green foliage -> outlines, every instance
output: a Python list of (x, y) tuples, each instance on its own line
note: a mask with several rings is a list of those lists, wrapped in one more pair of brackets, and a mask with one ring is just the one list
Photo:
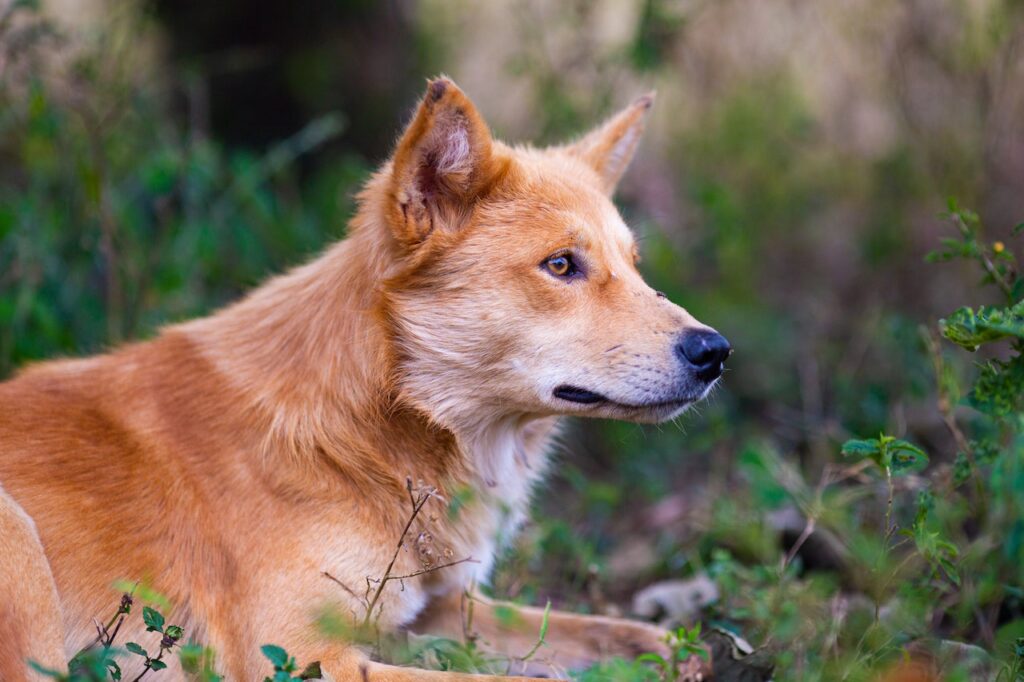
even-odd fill
[(311, 663), (300, 671), (299, 667), (294, 657), (291, 657), (282, 647), (267, 644), (261, 647), (261, 651), (274, 667), (274, 674), (264, 678), (264, 682), (299, 682), (309, 679), (319, 679), (321, 675), (320, 667), (318, 662)]
[(680, 627), (668, 634), (666, 641), (670, 650), (669, 658), (665, 658), (656, 653), (645, 653), (637, 657), (636, 661), (646, 663), (653, 663), (659, 673), (659, 679), (663, 682), (675, 682), (679, 677), (679, 664), (691, 656), (697, 656), (706, 660), (711, 659), (708, 651), (699, 642), (701, 627), (699, 623), (691, 629)]
[[(1024, 396), (1024, 358), (1016, 353), (1010, 361), (991, 360), (982, 366), (968, 398), (972, 407), (992, 417), (1003, 418), (1010, 417), (1021, 412), (1022, 400)], [(992, 445), (988, 442), (982, 445)]]
[(580, 673), (575, 679), (579, 682), (659, 682), (660, 678), (658, 672), (647, 665), (642, 661), (627, 661), (620, 658), (615, 658), (594, 666)]
[(160, 325), (204, 313), (237, 297), (245, 288), (315, 252), (343, 229), (352, 208), (352, 190), (365, 178), (365, 163), (350, 154), (325, 168), (306, 170), (300, 184), (298, 162), (339, 135), (345, 124), (340, 114), (326, 114), (262, 153), (231, 151), (177, 120), (152, 82), (135, 77), (128, 53), (135, 41), (119, 38), (146, 31), (145, 17), (119, 11), (97, 45), (76, 46), (67, 56), (77, 84), (73, 93), (59, 80), (21, 76), (45, 72), (46, 53), (59, 52), (46, 38), (46, 20), (28, 13), (22, 23), (0, 24), (0, 43), (22, 39), (13, 32), (36, 29), (38, 35), (0, 71), (0, 291), (0, 377), (31, 359), (94, 352), (126, 339), (149, 335)]
[(194, 643), (188, 643), (181, 646), (179, 656), (183, 671), (191, 675), (198, 682), (222, 682), (222, 677), (215, 670), (215, 654), (210, 648)]
[(983, 345), (1007, 338), (1024, 338), (1024, 300), (1010, 307), (991, 307), (981, 306), (976, 311), (968, 307), (958, 309), (948, 317), (939, 322), (944, 337), (973, 352)]
[[(143, 646), (134, 642), (126, 642), (123, 651), (115, 646), (115, 641), (132, 609), (135, 600), (134, 591), (136, 586), (122, 596), (119, 606), (113, 617), (105, 624), (97, 624), (98, 635), (91, 644), (80, 651), (69, 661), (67, 673), (43, 667), (33, 661), (28, 662), (29, 666), (46, 677), (62, 682), (106, 682), (110, 680), (118, 681), (122, 679), (122, 670), (116, 659), (125, 653), (143, 658), (145, 662), (143, 670), (131, 682), (139, 681), (150, 672), (158, 672), (168, 668), (164, 656), (174, 648), (184, 636), (184, 629), (176, 625), (167, 625), (163, 614), (149, 606), (143, 606), (143, 619), (147, 631), (162, 634), (155, 652), (152, 656)], [(156, 601), (167, 605), (167, 599), (146, 587), (145, 594), (157, 596)], [(219, 682), (217, 676), (205, 676), (203, 682)]]
[(883, 434), (878, 438), (859, 440), (850, 440), (842, 445), (842, 455), (859, 459), (868, 459), (884, 472), (899, 475), (921, 470), (928, 464), (928, 457), (922, 449), (904, 440)]
[[(99, 635), (94, 643), (77, 653), (68, 664), (68, 673), (44, 667), (33, 661), (28, 662), (29, 667), (47, 678), (60, 682), (117, 682), (122, 680), (122, 671), (117, 659), (127, 655), (141, 657), (144, 661), (143, 670), (131, 680), (136, 682), (149, 674), (165, 670), (168, 666), (165, 656), (177, 647), (182, 669), (200, 682), (222, 682), (223, 678), (215, 671), (213, 650), (191, 642), (178, 646), (186, 633), (179, 625), (168, 625), (163, 613), (149, 606), (143, 606), (143, 620), (147, 631), (161, 635), (156, 648), (152, 653), (137, 642), (125, 642), (123, 650), (115, 646), (114, 642), (134, 602), (134, 597), (126, 592), (114, 617), (105, 625), (99, 627)], [(266, 644), (260, 649), (273, 667), (273, 675), (265, 678), (265, 682), (298, 682), (322, 677), (319, 662), (313, 662), (300, 670), (296, 660), (280, 647)], [(157, 595), (157, 601), (167, 603), (166, 598), (146, 587), (147, 594)]]

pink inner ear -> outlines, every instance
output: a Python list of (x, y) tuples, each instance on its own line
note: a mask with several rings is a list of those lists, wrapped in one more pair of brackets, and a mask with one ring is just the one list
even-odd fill
[(436, 164), (437, 173), (445, 175), (452, 174), (464, 174), (470, 171), (470, 145), (468, 132), (464, 125), (456, 124), (447, 132), (441, 146), (441, 153)]
[(606, 162), (603, 174), (610, 177), (616, 177), (622, 174), (632, 158), (634, 148), (639, 140), (642, 131), (640, 127), (636, 126), (630, 126), (622, 136), (613, 146)]
[(439, 123), (422, 151), (421, 162), (418, 168), (416, 178), (417, 188), (426, 200), (434, 199), (441, 191), (459, 191), (460, 187), (468, 178), (472, 171), (472, 152), (469, 134), (464, 117), (457, 115), (449, 121)]

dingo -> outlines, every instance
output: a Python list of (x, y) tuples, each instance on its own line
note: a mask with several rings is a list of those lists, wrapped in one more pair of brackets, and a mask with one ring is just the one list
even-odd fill
[[(366, 579), (383, 576), (423, 486), (437, 487), (429, 508), (415, 518), (390, 574), (417, 576), (384, 584), (369, 621), (382, 632), (409, 630), (463, 637), (460, 602), (468, 586), (489, 576), (499, 538), (508, 538), (525, 517), (532, 488), (545, 473), (547, 444), (561, 414), (653, 422), (669, 419), (709, 393), (731, 349), (724, 338), (647, 286), (637, 271), (635, 241), (609, 198), (635, 151), (652, 96), (643, 97), (577, 142), (548, 149), (511, 147), (494, 140), (473, 104), (452, 81), (434, 79), (389, 161), (367, 182), (347, 238), (313, 261), (265, 284), (237, 303), (207, 318), (167, 327), (157, 338), (96, 357), (50, 362), (29, 368), (0, 388), (0, 678), (9, 681), (31, 678), (26, 658), (57, 669), (96, 636), (91, 622), (117, 607), (116, 580), (144, 580), (174, 602), (167, 619), (216, 652), (217, 668), (230, 680), (261, 680), (269, 669), (259, 645), (277, 643), (303, 663), (320, 661), (325, 678), (387, 682), (463, 680), (468, 676), (392, 666), (372, 661), (355, 646), (323, 635), (314, 622), (325, 607), (360, 619), (367, 606)], [(666, 650), (659, 627), (625, 620), (552, 612), (542, 660), (520, 674), (580, 666), (606, 656)], [(471, 626), (483, 645), (522, 656), (537, 638), (542, 612), (524, 607), (511, 622), (480, 597)], [(150, 642), (139, 616), (132, 616), (118, 641)], [(446, 514), (443, 499), (468, 490), (458, 514)], [(160, 681), (186, 678), (175, 656)], [(126, 680), (139, 673), (141, 658), (124, 659)]]

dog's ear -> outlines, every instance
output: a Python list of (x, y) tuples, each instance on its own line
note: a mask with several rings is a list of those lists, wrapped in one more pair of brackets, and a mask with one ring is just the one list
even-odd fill
[(451, 80), (443, 77), (428, 82), (427, 91), (412, 120), (401, 137), (392, 160), (390, 190), (391, 206), (389, 212), (395, 233), (399, 240), (409, 246), (420, 244), (436, 229), (455, 230), (466, 219), (473, 201), (488, 187), (493, 178), (492, 141), (489, 130), (473, 103)]
[(629, 165), (637, 148), (644, 126), (647, 113), (653, 105), (655, 94), (653, 91), (643, 96), (574, 143), (570, 144), (566, 149), (570, 154), (582, 159), (596, 170), (600, 178), (604, 191), (609, 195), (613, 194), (617, 184)]

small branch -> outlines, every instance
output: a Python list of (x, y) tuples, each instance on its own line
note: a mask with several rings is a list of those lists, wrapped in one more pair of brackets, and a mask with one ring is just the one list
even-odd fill
[(891, 467), (886, 466), (885, 471), (887, 489), (888, 493), (887, 500), (885, 518), (885, 543), (887, 549), (890, 541), (897, 527), (892, 522), (894, 499), (894, 488), (892, 476)]
[[(98, 633), (96, 638), (84, 649), (88, 649), (101, 643), (105, 649), (109, 649), (117, 635), (124, 621), (125, 617), (130, 611), (133, 601), (131, 594), (126, 593), (122, 595), (120, 604), (117, 611), (105, 625), (94, 619), (94, 622)], [(114, 628), (113, 632), (109, 631), (112, 626)]]
[[(153, 664), (157, 662), (161, 662), (165, 654), (173, 649), (179, 640), (182, 633), (180, 627), (175, 635), (169, 634), (170, 628), (161, 632), (162, 636), (159, 651), (157, 657), (152, 658), (147, 655), (144, 669), (139, 674), (132, 682), (137, 682), (150, 671), (154, 669)], [(156, 669), (166, 669), (166, 664)]]
[(153, 660), (160, 661), (166, 651), (162, 646), (156, 659), (147, 659), (145, 667), (139, 674), (139, 675), (132, 680), (132, 682), (137, 682), (143, 678), (152, 668), (151, 666)]
[(328, 572), (323, 570), (322, 575), (340, 586), (347, 592), (352, 596), (358, 600), (365, 602), (365, 599), (360, 597), (349, 587), (343, 582)]
[(398, 575), (393, 573), (399, 556), (406, 545), (406, 541), (418, 517), (430, 500), (436, 498), (443, 501), (436, 488), (421, 485), (414, 488), (411, 477), (406, 477), (406, 491), (411, 509), (408, 517), (398, 537), (394, 550), (382, 575), (377, 578), (366, 576), (366, 591), (361, 597), (349, 586), (327, 571), (322, 571), (322, 575), (338, 585), (347, 593), (363, 605), (365, 611), (361, 621), (357, 627), (361, 635), (371, 639), (376, 636), (378, 651), (380, 646), (380, 632), (376, 625), (382, 615), (384, 606), (381, 599), (388, 582), (399, 581), (404, 591), (404, 581), (468, 562), (479, 563), (474, 558), (468, 557), (424, 568), (410, 573)]
[(546, 632), (548, 620), (550, 614), (551, 604), (549, 599), (544, 611), (542, 625), (542, 630), (537, 640), (529, 651), (518, 660), (524, 664), (534, 657), (537, 652), (546, 642)]
[(122, 339), (124, 328), (125, 301), (120, 273), (119, 258), (116, 242), (118, 229), (117, 222), (111, 207), (107, 189), (108, 171), (106, 152), (103, 148), (103, 136), (105, 121), (83, 102), (78, 108), (78, 112), (88, 133), (88, 141), (93, 164), (97, 177), (96, 184), (97, 190), (96, 205), (98, 222), (100, 227), (99, 250), (103, 257), (105, 268), (105, 296), (107, 319), (107, 342), (116, 343)]
[[(979, 244), (978, 255), (978, 260), (994, 282), (1007, 298), (1009, 302), (1013, 303), (1013, 288), (989, 257), (985, 248)], [(970, 228), (958, 213), (952, 213), (953, 219), (957, 227), (966, 238), (971, 239), (976, 239)]]
[(920, 332), (931, 357), (938, 395), (937, 408), (945, 426), (952, 436), (958, 447), (964, 454), (971, 469), (971, 477), (974, 481), (974, 503), (982, 519), (987, 515), (987, 508), (984, 491), (978, 472), (978, 468), (974, 452), (967, 438), (958, 425), (950, 398), (943, 384), (943, 378), (945, 367), (940, 344), (933, 331), (923, 325)]
[(806, 541), (814, 532), (816, 525), (816, 519), (813, 517), (808, 517), (807, 521), (803, 530), (793, 545), (783, 559), (781, 568), (784, 572), (787, 567), (795, 558), (798, 552)]
[(113, 631), (109, 636), (106, 647), (108, 648), (111, 646), (113, 642), (116, 638), (125, 620), (125, 616), (123, 614), (119, 619)]
[(470, 593), (470, 587), (463, 591), (460, 601), (460, 618), (462, 626), (464, 642), (469, 646), (475, 646), (478, 636), (473, 630), (474, 607), (475, 601)]
[(465, 563), (481, 563), (472, 557), (465, 557), (465, 558), (453, 561), (414, 572), (409, 574), (397, 576), (387, 576), (384, 580), (390, 581), (393, 580), (403, 580), (416, 577), (446, 568)]
[[(387, 567), (379, 582), (376, 590), (371, 598), (367, 599), (367, 611), (362, 626), (368, 626), (372, 617), (374, 609), (382, 594), (383, 590), (390, 578), (391, 572), (404, 545), (407, 534), (424, 506), (434, 495), (435, 489), (427, 489), (418, 496), (414, 498), (411, 478), (407, 478), (406, 485), (412, 507), (412, 511), (399, 537), (395, 550)], [(370, 588), (370, 581), (368, 577), (368, 592)]]

